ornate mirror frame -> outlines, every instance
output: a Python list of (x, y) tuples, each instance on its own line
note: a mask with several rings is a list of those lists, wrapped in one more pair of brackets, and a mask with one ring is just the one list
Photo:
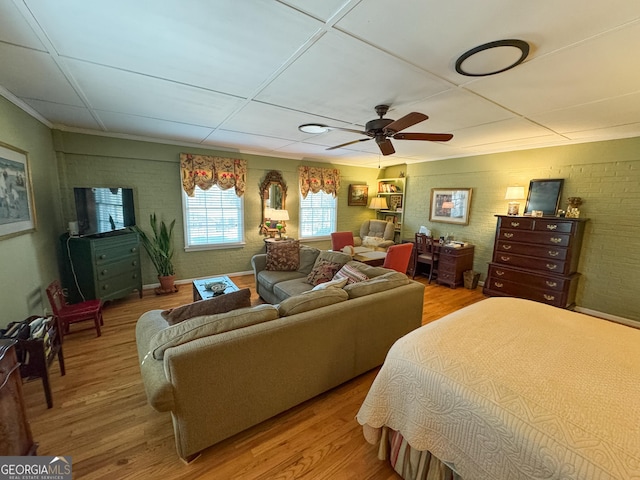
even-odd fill
[[(279, 171), (272, 170), (266, 173), (264, 180), (259, 184), (259, 190), (261, 201), (262, 221), (260, 227), (260, 233), (269, 236), (274, 237), (278, 231), (275, 225), (275, 222), (271, 222), (266, 214), (267, 208), (286, 209), (286, 201), (287, 185)], [(286, 225), (284, 221), (279, 221), (283, 225), (282, 232), (286, 232)], [(274, 200), (279, 203), (274, 204)]]

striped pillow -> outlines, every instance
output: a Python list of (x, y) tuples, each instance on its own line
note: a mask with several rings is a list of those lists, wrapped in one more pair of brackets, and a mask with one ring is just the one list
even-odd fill
[(355, 267), (346, 264), (334, 275), (333, 279), (347, 279), (347, 284), (351, 284), (361, 282), (369, 279), (369, 277)]

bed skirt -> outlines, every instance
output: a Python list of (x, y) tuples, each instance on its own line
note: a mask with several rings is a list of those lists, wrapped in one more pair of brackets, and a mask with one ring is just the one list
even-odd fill
[(464, 480), (447, 465), (428, 451), (420, 451), (412, 448), (400, 433), (385, 426), (378, 429), (365, 424), (363, 430), (366, 440), (370, 443), (378, 446), (378, 458), (384, 461), (388, 460), (393, 469), (405, 480)]

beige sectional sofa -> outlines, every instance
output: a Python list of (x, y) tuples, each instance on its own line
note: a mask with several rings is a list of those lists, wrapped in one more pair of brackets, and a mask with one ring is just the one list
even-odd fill
[[(158, 411), (171, 412), (178, 455), (186, 461), (194, 459), (200, 451), (380, 365), (396, 339), (421, 326), (424, 286), (396, 272), (358, 264), (371, 279), (341, 288), (332, 288), (291, 296), (274, 305), (265, 304), (219, 314), (189, 319), (170, 327), (158, 309), (143, 314), (137, 323), (136, 335), (143, 382), (149, 403)], [(225, 325), (210, 329), (217, 322)]]

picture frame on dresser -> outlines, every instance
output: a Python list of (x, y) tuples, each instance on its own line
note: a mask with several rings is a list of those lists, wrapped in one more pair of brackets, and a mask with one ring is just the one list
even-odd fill
[(8, 238), (14, 236), (29, 233), (36, 230), (36, 219), (28, 152), (22, 150), (7, 144), (0, 142), (0, 239)]
[(433, 222), (447, 223), (465, 225), (469, 225), (469, 218), (472, 188), (458, 188), (452, 189), (434, 188), (431, 190), (430, 209), (429, 220)]
[(533, 211), (542, 211), (543, 216), (556, 216), (563, 187), (564, 179), (536, 179), (530, 181), (529, 189), (524, 212), (524, 216), (531, 216)]

